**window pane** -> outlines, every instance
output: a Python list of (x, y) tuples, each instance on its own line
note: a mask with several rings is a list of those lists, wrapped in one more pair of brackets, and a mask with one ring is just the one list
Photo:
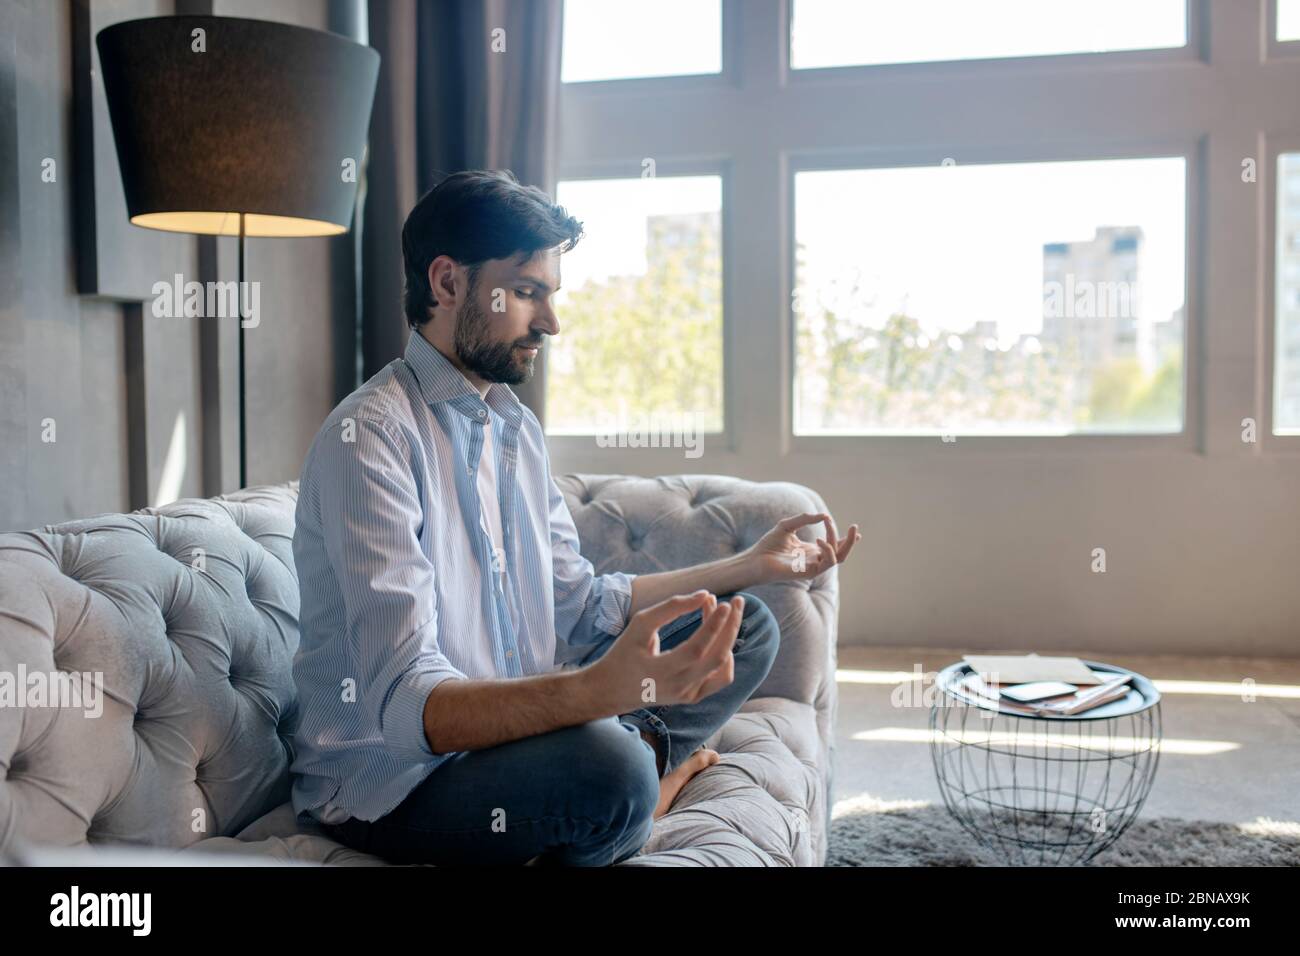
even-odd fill
[(1282, 41), (1300, 40), (1300, 0), (1278, 0), (1277, 13), (1277, 40)]
[(795, 429), (797, 434), (1048, 434), (1181, 431), (1183, 420), (1185, 209), (1185, 162), (1181, 157), (803, 172), (796, 175), (796, 357)]
[(562, 287), (554, 299), (562, 331), (548, 345), (546, 417), (548, 434), (627, 434), (630, 445), (636, 432), (666, 432), (682, 427), (700, 433), (723, 430), (721, 179), (716, 176), (561, 181), (556, 200), (584, 224), (584, 238), (561, 259)]
[(928, 0), (794, 0), (791, 31), (791, 64), (796, 69), (875, 64), (1032, 56), (1178, 47), (1186, 45), (1186, 0)]
[(1276, 242), (1277, 248), (1275, 298), (1276, 321), (1275, 344), (1274, 434), (1300, 434), (1300, 153), (1290, 153), (1279, 156), (1277, 204)]
[(639, 0), (564, 0), (561, 82), (571, 82), (715, 73), (721, 72), (721, 0), (659, 0), (649, 5)]

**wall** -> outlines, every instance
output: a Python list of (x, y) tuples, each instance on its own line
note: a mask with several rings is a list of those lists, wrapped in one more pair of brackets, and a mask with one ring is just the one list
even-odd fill
[[(76, 108), (79, 74), (78, 25), (86, 37), (105, 22), (178, 12), (171, 2), (139, 0), (16, 1), (0, 4), (0, 530), (17, 530), (105, 511), (123, 511), (185, 496), (218, 494), (238, 487), (237, 320), (155, 318), (146, 303), (114, 293), (85, 295), (86, 249), (107, 248), (138, 229), (94, 206), (86, 176), (117, 176), (111, 134), (90, 134)], [(261, 324), (247, 331), (248, 482), (255, 485), (296, 478), (315, 430), (336, 402), (355, 386), (355, 301), (353, 235), (327, 239), (261, 239), (248, 242), (248, 280), (261, 282)], [(236, 278), (236, 240), (149, 233), (142, 240), (159, 255), (134, 256), (135, 286), (170, 279), (176, 268), (195, 281)], [(357, 24), (361, 3), (315, 0), (266, 4), (255, 2), (179, 2), (179, 11), (274, 19), (320, 29)], [(56, 182), (42, 182), (42, 160), (56, 160)], [(42, 441), (46, 420), (54, 422), (54, 442)], [(103, 274), (96, 288), (113, 288), (115, 276)]]

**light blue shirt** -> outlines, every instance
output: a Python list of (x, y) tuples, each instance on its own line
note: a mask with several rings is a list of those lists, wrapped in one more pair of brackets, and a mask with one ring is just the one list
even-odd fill
[[(434, 754), (424, 733), (423, 712), (428, 694), (444, 680), (524, 677), (576, 665), (627, 625), (633, 575), (599, 575), (581, 554), (574, 522), (552, 474), (540, 422), (507, 385), (493, 383), (484, 400), (458, 369), (419, 334), (412, 332), (403, 359), (396, 359), (341, 402), (328, 417), (309, 448), (300, 482), (293, 550), (300, 588), (300, 645), (292, 666), (298, 697), (291, 769), (293, 810), (329, 820), (348, 815), (372, 821), (392, 810), (450, 754)], [(505, 555), (501, 558), (483, 527), (477, 479), (485, 428), (490, 426)]]

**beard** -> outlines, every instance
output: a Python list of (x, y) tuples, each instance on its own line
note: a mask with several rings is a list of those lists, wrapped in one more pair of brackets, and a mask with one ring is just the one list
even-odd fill
[(520, 348), (541, 346), (541, 337), (512, 342), (498, 342), (489, 337), (489, 321), (478, 305), (472, 288), (457, 315), (454, 334), (454, 346), (461, 361), (465, 367), (486, 381), (517, 385), (529, 381), (534, 371), (535, 357), (524, 357)]

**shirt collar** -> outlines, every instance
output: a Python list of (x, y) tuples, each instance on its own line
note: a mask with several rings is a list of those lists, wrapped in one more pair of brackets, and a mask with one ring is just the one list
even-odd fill
[(423, 398), (430, 405), (446, 402), (467, 416), (473, 416), (486, 405), (502, 416), (509, 425), (518, 426), (522, 419), (522, 404), (511, 388), (503, 383), (495, 382), (490, 385), (485, 399), (457, 368), (416, 330), (411, 330), (403, 357), (413, 370)]

